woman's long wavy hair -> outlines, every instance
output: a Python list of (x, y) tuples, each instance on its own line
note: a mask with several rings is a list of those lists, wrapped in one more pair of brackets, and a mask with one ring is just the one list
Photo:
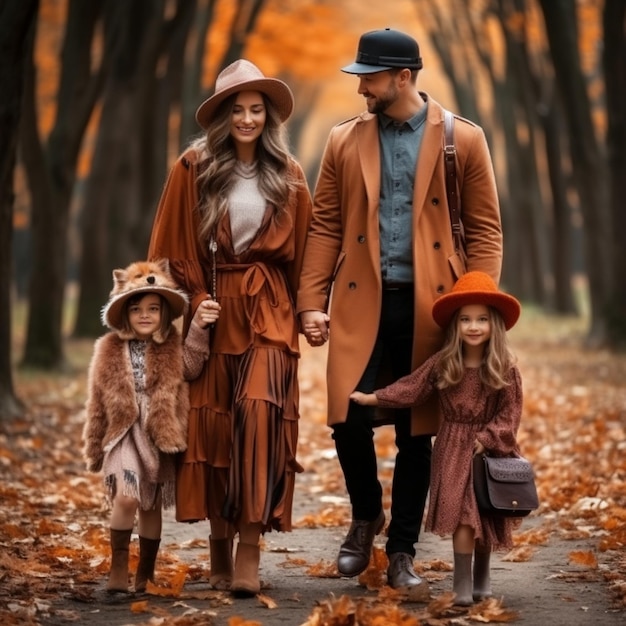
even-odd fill
[[(491, 331), (491, 336), (485, 347), (479, 374), (483, 384), (495, 389), (500, 389), (508, 385), (507, 376), (515, 360), (509, 348), (505, 325), (501, 315), (498, 310), (493, 307), (488, 307), (490, 315)], [(456, 385), (461, 381), (465, 368), (463, 361), (463, 344), (458, 320), (460, 308), (456, 312), (447, 329), (440, 359), (436, 368), (438, 377), (437, 388), (442, 389)]]
[[(201, 155), (198, 180), (199, 194), (199, 203), (197, 209), (200, 215), (199, 239), (203, 242), (208, 242), (216, 226), (228, 211), (228, 196), (234, 184), (234, 169), (237, 161), (235, 145), (230, 133), (232, 110), (237, 93), (224, 100), (218, 109), (215, 116), (206, 133), (194, 141), (191, 146)], [(294, 184), (289, 175), (289, 165), (291, 157), (285, 127), (271, 101), (262, 93), (266, 111), (266, 122), (256, 147), (256, 159), (258, 166), (260, 192), (275, 210), (275, 217), (285, 211), (285, 207)]]

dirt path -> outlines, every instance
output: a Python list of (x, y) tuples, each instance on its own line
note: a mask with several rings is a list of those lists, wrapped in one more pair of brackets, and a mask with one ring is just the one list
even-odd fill
[[(330, 566), (345, 532), (345, 528), (320, 528), (316, 529), (296, 529), (291, 533), (267, 534), (261, 561), (262, 594), (277, 605), (272, 609), (257, 598), (232, 600), (227, 594), (211, 591), (205, 581), (187, 581), (179, 598), (144, 596), (111, 603), (101, 589), (81, 589), (70, 591), (50, 608), (49, 615), (39, 623), (52, 626), (74, 623), (89, 624), (93, 626), (118, 626), (130, 624), (209, 624), (217, 626), (306, 625), (319, 604), (346, 596), (356, 603), (380, 607), (379, 591), (367, 591), (353, 579), (316, 577), (306, 573), (309, 566), (323, 562)], [(503, 598), (500, 609), (507, 621), (535, 626), (617, 625), (626, 623), (626, 615), (613, 609), (601, 571), (569, 564), (568, 555), (573, 551), (585, 551), (591, 549), (591, 540), (550, 540), (538, 547), (529, 561), (509, 562), (494, 554), (492, 570), (493, 589), (498, 598)], [(206, 568), (208, 552), (206, 544), (208, 524), (179, 525), (167, 515), (162, 541), (167, 554), (199, 568)], [(414, 624), (468, 624), (468, 610), (460, 609), (445, 610), (437, 622), (425, 603), (399, 602), (396, 609), (421, 619)], [(425, 533), (418, 545), (417, 569), (441, 560), (451, 565), (451, 542)], [(451, 589), (451, 571), (424, 570), (423, 574), (430, 582), (432, 598), (440, 598)], [(309, 511), (320, 506), (300, 491), (294, 518), (298, 520), (298, 511)], [(539, 528), (546, 521), (539, 516), (524, 520), (523, 529)], [(310, 621), (309, 624), (364, 624), (368, 622), (333, 621), (330, 617), (327, 621)], [(133, 602), (147, 601), (141, 613), (133, 613)], [(388, 612), (388, 620), (378, 624), (410, 624), (394, 620), (393, 613)], [(482, 621), (489, 616), (486, 608)], [(384, 546), (380, 537), (376, 545)]]

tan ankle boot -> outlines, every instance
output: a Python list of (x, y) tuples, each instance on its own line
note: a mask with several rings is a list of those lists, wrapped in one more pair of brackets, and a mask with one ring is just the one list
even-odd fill
[(147, 581), (154, 582), (154, 574), (155, 564), (160, 544), (160, 539), (151, 539), (139, 536), (139, 561), (136, 573), (134, 586), (135, 592), (140, 593), (144, 592), (147, 586)]
[(106, 588), (108, 592), (121, 592), (128, 593), (128, 572), (129, 546), (132, 530), (133, 529), (121, 530), (110, 529), (111, 559), (111, 567), (108, 582)]
[(252, 545), (239, 542), (237, 550), (233, 580), (231, 586), (231, 590), (235, 595), (248, 596), (257, 595), (260, 591), (259, 569), (260, 553), (260, 549), (258, 545)]
[(210, 560), (211, 570), (209, 580), (210, 585), (215, 589), (220, 590), (226, 590), (230, 589), (233, 576), (233, 542), (232, 538), (213, 539), (209, 536), (210, 550)]

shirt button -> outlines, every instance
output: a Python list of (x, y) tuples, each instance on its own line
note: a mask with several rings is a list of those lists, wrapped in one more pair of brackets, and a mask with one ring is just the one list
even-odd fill
[(439, 203), (439, 199), (437, 197), (433, 197), (431, 200), (432, 205), (437, 206)]
[(359, 235), (357, 239), (358, 243), (364, 243), (366, 239), (364, 235)]
[(356, 283), (354, 282), (350, 282), (348, 286), (350, 290), (355, 290), (356, 288)]
[(435, 250), (441, 249), (440, 248), (441, 246), (439, 242), (435, 242), (433, 246)]
[(444, 287), (443, 285), (439, 285), (437, 288), (437, 293), (441, 293), (440, 294), (444, 292)]

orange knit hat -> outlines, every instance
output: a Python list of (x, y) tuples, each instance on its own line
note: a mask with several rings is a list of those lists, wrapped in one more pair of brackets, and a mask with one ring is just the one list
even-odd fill
[(501, 313), (507, 331), (513, 327), (519, 318), (521, 311), (521, 305), (517, 299), (499, 290), (491, 277), (484, 272), (476, 271), (471, 271), (459, 278), (450, 292), (438, 298), (433, 305), (432, 314), (435, 321), (442, 328), (447, 327), (457, 310), (467, 304), (482, 304), (493, 307)]

